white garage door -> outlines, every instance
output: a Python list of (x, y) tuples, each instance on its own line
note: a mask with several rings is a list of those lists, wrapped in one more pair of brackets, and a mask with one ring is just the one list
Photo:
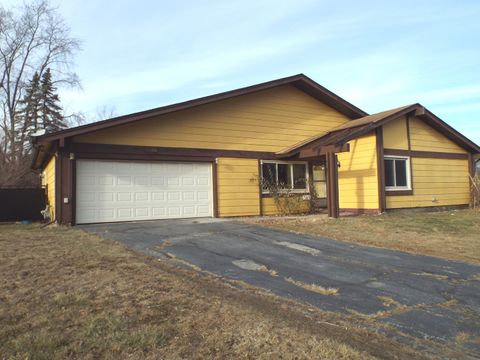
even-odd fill
[(208, 163), (133, 162), (122, 161), (78, 160), (76, 171), (76, 223), (92, 223), (160, 219), (202, 217), (213, 216), (212, 177), (212, 165)]

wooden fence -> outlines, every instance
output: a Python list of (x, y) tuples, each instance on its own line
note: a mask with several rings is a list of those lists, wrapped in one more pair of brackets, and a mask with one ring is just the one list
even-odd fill
[(36, 221), (43, 220), (43, 217), (40, 212), (42, 210), (46, 208), (46, 198), (44, 189), (38, 188), (0, 188), (0, 222), (6, 222), (27, 220)]

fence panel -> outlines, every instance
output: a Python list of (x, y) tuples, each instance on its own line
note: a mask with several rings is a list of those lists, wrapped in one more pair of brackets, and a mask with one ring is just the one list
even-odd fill
[(38, 188), (0, 188), (0, 222), (15, 221), (28, 220), (35, 221), (42, 220), (43, 218), (40, 211), (46, 208), (46, 198), (44, 189)]

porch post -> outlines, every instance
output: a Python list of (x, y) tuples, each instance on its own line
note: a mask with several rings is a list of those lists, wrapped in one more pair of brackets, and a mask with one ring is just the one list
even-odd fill
[(335, 218), (339, 218), (339, 198), (338, 175), (338, 162), (337, 155), (333, 152), (329, 152), (326, 154), (327, 174), (327, 195), (328, 213), (329, 217)]
[(73, 225), (75, 213), (74, 205), (75, 197), (75, 160), (70, 158), (70, 147), (68, 143), (63, 146), (59, 147), (57, 160), (59, 163), (59, 171), (60, 171), (58, 180), (61, 180), (55, 185), (60, 188), (58, 194), (60, 197), (57, 202), (60, 212), (57, 222), (63, 225)]

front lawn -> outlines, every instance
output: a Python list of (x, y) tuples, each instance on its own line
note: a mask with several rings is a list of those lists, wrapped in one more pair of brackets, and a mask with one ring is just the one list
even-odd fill
[(256, 289), (238, 284), (228, 284), (217, 278), (173, 265), (170, 260), (157, 260), (126, 250), (123, 246), (80, 231), (61, 227), (42, 229), (37, 225), (0, 225), (0, 354), (2, 359), (95, 359), (100, 358), (115, 359), (246, 358), (311, 359), (419, 358), (423, 356), (373, 331), (365, 330), (352, 320), (263, 293)]
[(437, 212), (414, 211), (402, 210), (375, 216), (370, 215), (345, 217), (337, 219), (330, 219), (323, 216), (313, 216), (289, 218), (273, 218), (261, 221), (249, 220), (261, 225), (302, 233), (319, 235), (339, 240), (353, 242), (366, 245), (400, 250), (418, 254), (428, 255), (480, 264), (480, 211), (464, 210)]

